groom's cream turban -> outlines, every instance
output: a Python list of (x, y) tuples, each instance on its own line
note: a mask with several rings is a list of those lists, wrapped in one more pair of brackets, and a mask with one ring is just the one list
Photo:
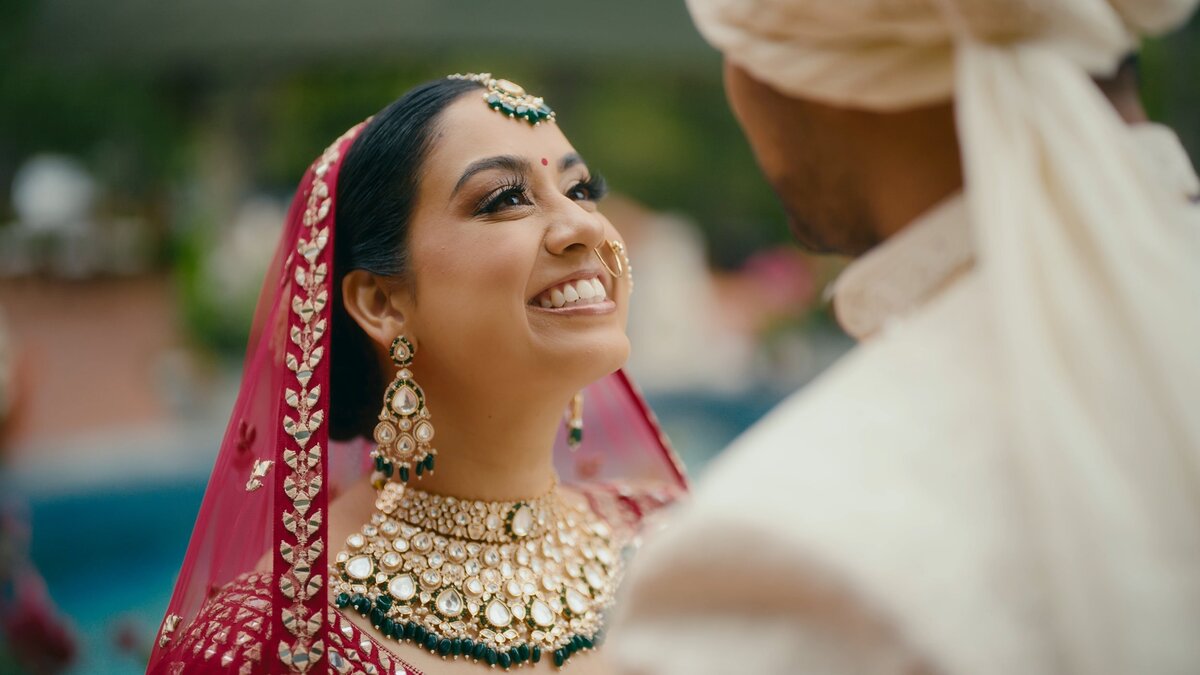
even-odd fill
[(1029, 541), (1041, 553), (1042, 573), (1028, 582), (1043, 590), (1063, 649), (1064, 670), (1093, 673), (1128, 672), (1123, 663), (1157, 664), (1153, 672), (1173, 673), (1200, 660), (1200, 212), (1163, 181), (1090, 77), (1110, 74), (1143, 35), (1169, 29), (1190, 16), (1196, 0), (688, 0), (699, 30), (730, 60), (782, 93), (839, 106), (887, 111), (954, 99), (964, 167), (965, 193), (978, 263), (997, 328), (995, 357), (1002, 365), (1011, 435), (1012, 470), (996, 480), (1016, 480), (1027, 505)]
[(887, 110), (950, 99), (955, 86), (955, 46), (966, 36), (989, 44), (1035, 46), (1051, 50), (1091, 74), (1109, 74), (1124, 55), (1135, 49), (1139, 36), (1173, 27), (1190, 14), (1196, 3), (1192, 0), (722, 0), (688, 0), (699, 29), (712, 44), (754, 76), (784, 93), (843, 106)]

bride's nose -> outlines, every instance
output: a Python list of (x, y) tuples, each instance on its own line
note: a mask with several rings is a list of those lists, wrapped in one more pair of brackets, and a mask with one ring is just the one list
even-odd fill
[(555, 212), (553, 216), (554, 220), (545, 239), (545, 245), (548, 252), (554, 255), (563, 255), (575, 249), (586, 252), (603, 244), (605, 231), (603, 220), (595, 213), (580, 208), (578, 204), (571, 202), (568, 206)]

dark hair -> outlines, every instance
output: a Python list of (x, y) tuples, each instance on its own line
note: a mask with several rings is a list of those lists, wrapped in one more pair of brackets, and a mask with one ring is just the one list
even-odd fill
[(360, 269), (383, 276), (403, 277), (408, 271), (408, 239), (409, 223), (419, 187), (420, 172), (431, 145), (437, 120), (446, 107), (466, 92), (482, 88), (477, 82), (442, 78), (417, 86), (376, 114), (353, 143), (344, 160), (337, 181), (334, 244), (332, 334), (338, 346), (332, 351), (330, 396), (336, 395), (336, 404), (330, 406), (330, 435), (336, 439), (348, 439), (371, 431), (385, 385), (371, 341), (346, 312), (342, 300), (341, 281), (349, 271)]

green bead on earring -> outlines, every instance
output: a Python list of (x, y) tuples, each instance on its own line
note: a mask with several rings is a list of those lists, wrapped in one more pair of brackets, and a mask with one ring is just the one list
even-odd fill
[(567, 423), (567, 440), (569, 448), (573, 451), (577, 450), (581, 444), (583, 439), (583, 395), (581, 391), (574, 395), (570, 406)]

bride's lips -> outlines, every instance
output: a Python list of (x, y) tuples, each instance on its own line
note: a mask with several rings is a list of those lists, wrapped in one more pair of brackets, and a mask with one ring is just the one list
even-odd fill
[(589, 314), (610, 312), (616, 305), (609, 299), (611, 292), (606, 285), (607, 275), (599, 270), (588, 269), (576, 272), (554, 283), (533, 296), (528, 303), (531, 307), (553, 312), (585, 313)]

